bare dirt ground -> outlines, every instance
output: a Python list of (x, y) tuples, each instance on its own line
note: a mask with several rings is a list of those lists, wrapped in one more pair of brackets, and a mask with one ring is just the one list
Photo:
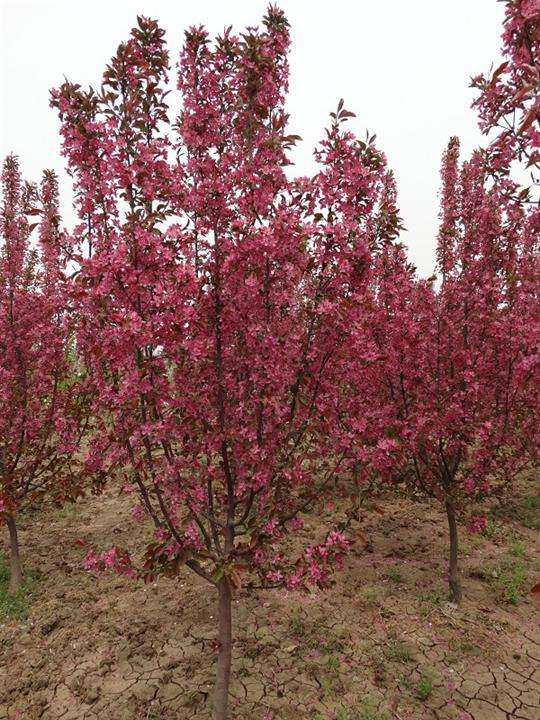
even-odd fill
[[(360, 526), (370, 544), (359, 541), (331, 590), (306, 597), (277, 591), (239, 592), (235, 602), (233, 719), (242, 720), (540, 720), (540, 637), (538, 633), (538, 602), (529, 590), (540, 580), (537, 505), (530, 483), (508, 513), (493, 512), (486, 536), (470, 536), (462, 529), (462, 565), (465, 600), (459, 609), (447, 602), (444, 576), (447, 530), (439, 507), (397, 499), (384, 503), (384, 516), (363, 509)], [(43, 511), (21, 518), (22, 549), (27, 563), (38, 575), (25, 619), (4, 619), (0, 627), (0, 720), (201, 720), (209, 718), (215, 655), (214, 595), (211, 588), (187, 571), (174, 581), (163, 579), (149, 585), (116, 576), (91, 576), (81, 566), (88, 548), (105, 549), (133, 533), (125, 502), (111, 491), (99, 499), (90, 497), (71, 509)], [(305, 529), (306, 539), (321, 529), (310, 524)]]

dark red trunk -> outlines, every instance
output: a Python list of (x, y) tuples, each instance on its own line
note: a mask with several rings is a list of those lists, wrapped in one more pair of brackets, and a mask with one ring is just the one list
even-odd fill
[(216, 680), (213, 703), (213, 720), (228, 720), (228, 706), (231, 665), (232, 641), (232, 596), (230, 584), (227, 578), (223, 575), (218, 584), (218, 637), (219, 647)]
[(448, 521), (450, 544), (449, 569), (449, 586), (452, 600), (456, 603), (460, 604), (462, 597), (462, 593), (458, 562), (458, 533), (454, 507), (450, 500), (445, 500), (445, 507)]

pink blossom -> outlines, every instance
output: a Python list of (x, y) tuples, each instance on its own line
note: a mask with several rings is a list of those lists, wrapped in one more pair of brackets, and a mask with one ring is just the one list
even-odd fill
[(468, 527), (468, 531), (472, 534), (482, 533), (486, 530), (488, 522), (486, 516), (472, 516), (469, 521)]

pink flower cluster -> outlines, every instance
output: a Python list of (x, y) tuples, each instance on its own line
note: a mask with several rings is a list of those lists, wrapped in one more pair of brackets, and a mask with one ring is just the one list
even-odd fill
[(97, 572), (107, 570), (112, 570), (120, 574), (130, 577), (135, 577), (135, 571), (131, 564), (131, 560), (128, 554), (116, 547), (97, 555), (92, 549), (88, 552), (83, 564), (87, 571)]
[(480, 534), (484, 533), (487, 527), (488, 523), (486, 516), (472, 516), (469, 521), (468, 527), (468, 531), (472, 534)]

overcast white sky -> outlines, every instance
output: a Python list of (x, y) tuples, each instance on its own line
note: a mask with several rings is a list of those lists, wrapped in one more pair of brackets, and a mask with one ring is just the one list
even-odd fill
[[(469, 108), (473, 95), (468, 87), (470, 75), (486, 70), (498, 55), (503, 6), (494, 0), (281, 0), (279, 4), (287, 13), (292, 29), (291, 84), (289, 103), (291, 130), (304, 138), (295, 158), (299, 174), (312, 169), (312, 149), (339, 98), (344, 97), (346, 107), (357, 114), (350, 127), (362, 134), (365, 128), (377, 133), (378, 145), (385, 151), (397, 177), (402, 215), (408, 230), (405, 239), (421, 274), (431, 274), (437, 222), (440, 155), (450, 135), (459, 134), (465, 154), (481, 141), (474, 114)], [(28, 179), (37, 180), (44, 166), (62, 170), (56, 114), (48, 107), (48, 89), (61, 83), (63, 75), (78, 83), (98, 85), (105, 65), (121, 40), (126, 39), (138, 13), (155, 17), (165, 29), (174, 64), (182, 42), (184, 29), (193, 24), (205, 24), (211, 32), (219, 32), (229, 23), (238, 28), (258, 23), (267, 5), (266, 0), (183, 0), (0, 0), (1, 74), (0, 155), (16, 152)], [(64, 205), (68, 205), (69, 195), (64, 192)]]

